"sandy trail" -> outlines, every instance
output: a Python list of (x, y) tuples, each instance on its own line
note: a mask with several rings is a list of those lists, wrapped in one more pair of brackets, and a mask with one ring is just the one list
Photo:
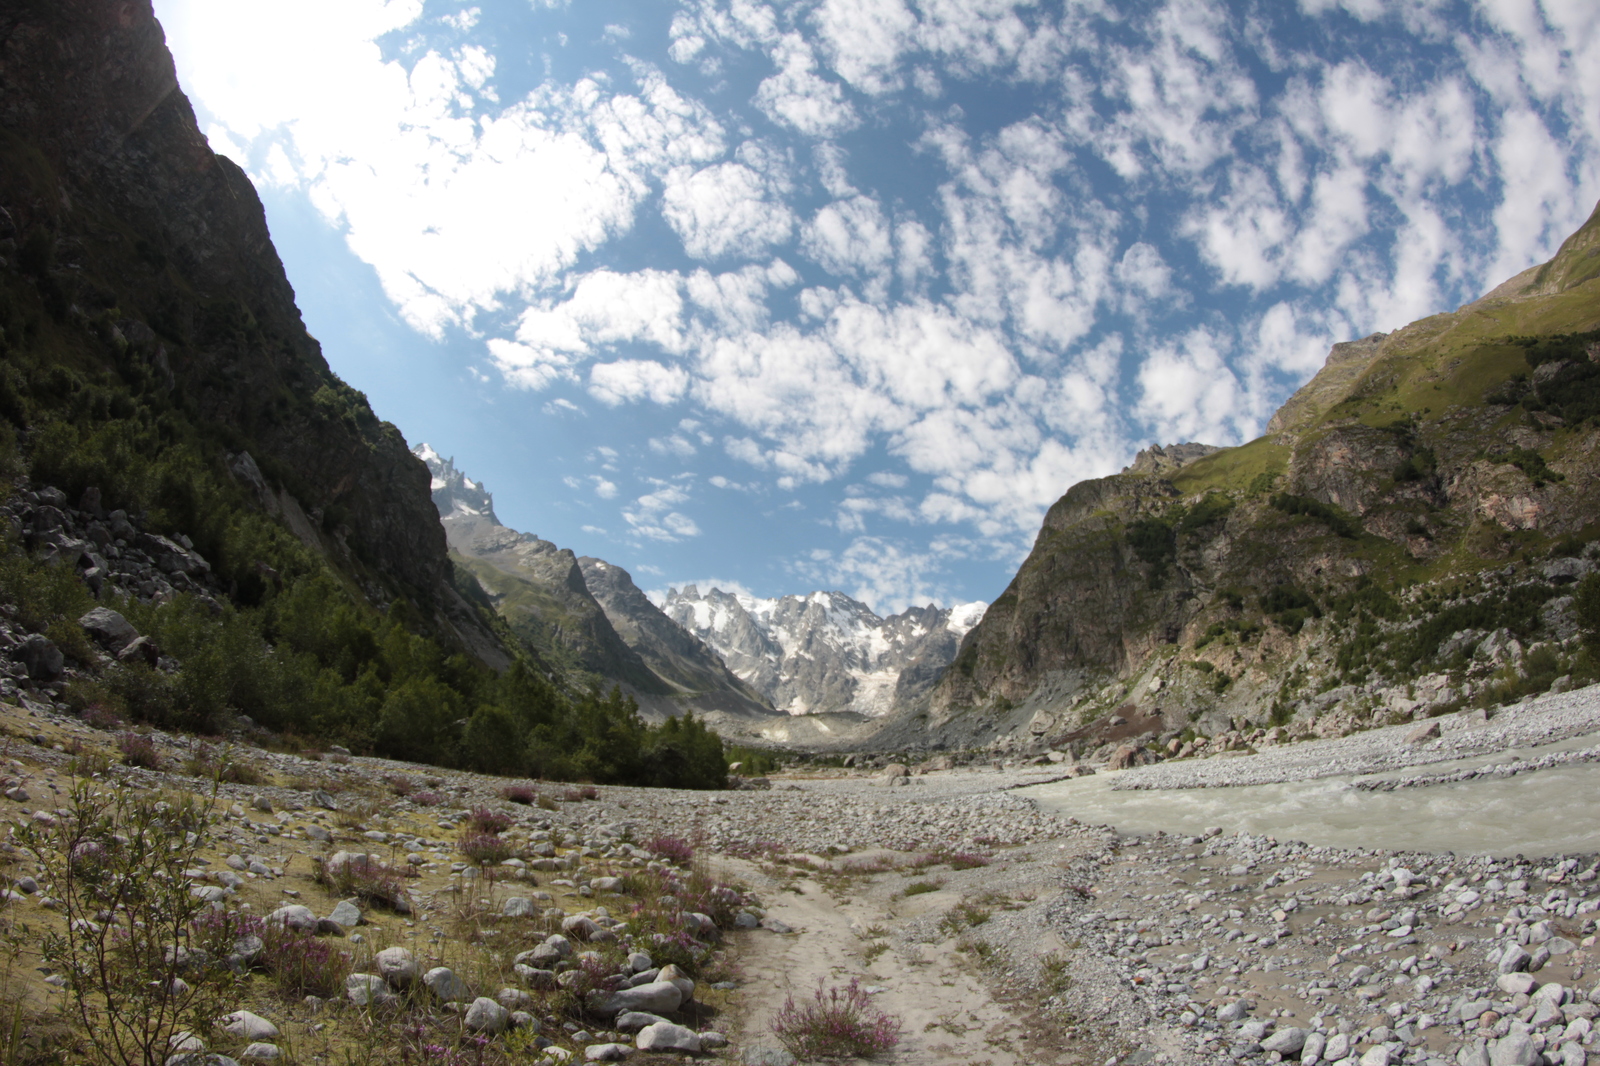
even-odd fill
[[(747, 883), (761, 895), (769, 919), (777, 919), (795, 931), (784, 935), (763, 929), (748, 934), (739, 959), (747, 987), (763, 989), (764, 995), (750, 999), (739, 1025), (742, 1047), (777, 1046), (769, 1027), (788, 994), (808, 998), (820, 982), (839, 987), (856, 978), (871, 992), (874, 1006), (903, 1022), (900, 1046), (874, 1062), (913, 1066), (960, 1063), (976, 1066), (1020, 1066), (1024, 1063), (1075, 1063), (1081, 1060), (1040, 1045), (1031, 1014), (1004, 1003), (977, 971), (974, 957), (958, 948), (959, 934), (927, 931), (972, 893), (949, 889), (896, 899), (903, 876), (834, 878), (827, 875), (774, 878), (770, 868), (739, 860), (719, 860), (725, 874)], [(1035, 945), (1041, 955), (1064, 948), (1041, 919)]]

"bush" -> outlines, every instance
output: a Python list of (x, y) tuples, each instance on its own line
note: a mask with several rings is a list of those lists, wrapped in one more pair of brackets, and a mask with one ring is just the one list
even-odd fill
[(1593, 653), (1600, 654), (1600, 573), (1594, 573), (1583, 578), (1575, 588), (1573, 607), (1577, 622), (1582, 632), (1586, 644)]
[(142, 767), (158, 771), (162, 769), (163, 762), (153, 741), (147, 736), (127, 731), (119, 737), (118, 746), (125, 765)]
[(458, 851), (469, 860), (480, 865), (494, 865), (510, 858), (513, 852), (510, 844), (498, 835), (491, 833), (468, 830), (462, 833), (458, 840)]
[(686, 865), (693, 860), (694, 853), (693, 845), (679, 837), (668, 835), (659, 835), (646, 842), (645, 848), (663, 860)]
[(382, 905), (401, 913), (410, 913), (409, 895), (404, 885), (404, 875), (398, 870), (370, 856), (348, 861), (331, 870), (322, 858), (314, 859), (314, 879), (341, 897), (356, 897), (371, 903)]
[(514, 822), (509, 815), (480, 806), (473, 809), (468, 815), (467, 823), (470, 828), (478, 833), (490, 835), (497, 835), (510, 827)]
[(931, 881), (918, 881), (908, 884), (902, 892), (903, 896), (907, 897), (940, 891), (944, 884), (943, 880), (933, 880)]
[(965, 852), (944, 853), (944, 861), (948, 863), (953, 870), (964, 870), (985, 867), (991, 863), (991, 858), (980, 853)]
[(525, 786), (507, 786), (501, 790), (501, 797), (506, 801), (523, 805), (532, 805), (537, 797), (536, 791), (532, 788)]
[(446, 802), (446, 798), (443, 794), (432, 791), (421, 791), (412, 794), (409, 798), (413, 804), (423, 807), (433, 807), (441, 805)]
[(900, 1041), (901, 1022), (874, 1007), (856, 978), (847, 986), (828, 988), (820, 981), (810, 1001), (797, 1003), (791, 994), (771, 1022), (771, 1030), (782, 1045), (798, 1060), (868, 1057), (888, 1051)]

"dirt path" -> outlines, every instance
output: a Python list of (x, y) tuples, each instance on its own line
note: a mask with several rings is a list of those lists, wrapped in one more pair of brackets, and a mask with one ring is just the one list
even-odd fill
[[(901, 1044), (890, 1054), (874, 1061), (907, 1066), (960, 1063), (972, 1066), (1020, 1066), (1024, 1063), (1077, 1062), (1038, 1045), (1029, 1014), (1000, 1001), (978, 969), (975, 956), (959, 947), (963, 937), (951, 927), (929, 936), (938, 921), (971, 900), (968, 894), (949, 889), (901, 898), (904, 875), (839, 877), (828, 873), (774, 877), (772, 868), (737, 860), (722, 860), (727, 874), (755, 888), (766, 905), (766, 915), (794, 930), (787, 934), (760, 929), (749, 935), (739, 959), (746, 987), (763, 991), (747, 1000), (747, 1013), (740, 1019), (741, 1047), (776, 1046), (769, 1025), (789, 992), (798, 1000), (811, 994), (820, 980), (833, 987), (856, 978), (871, 992), (874, 1005), (903, 1023)], [(1041, 953), (1063, 948), (1043, 927), (1034, 944)]]

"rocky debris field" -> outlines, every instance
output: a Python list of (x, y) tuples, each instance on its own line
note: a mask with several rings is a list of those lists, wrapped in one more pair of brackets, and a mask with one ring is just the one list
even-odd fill
[[(1116, 1063), (1559, 1064), (1588, 1063), (1598, 1002), (1593, 959), (1600, 868), (1592, 854), (1509, 859), (1334, 849), (1246, 834), (1134, 837), (1041, 810), (1014, 789), (1063, 775), (1064, 766), (775, 775), (767, 787), (712, 793), (528, 783), (523, 804), (506, 799), (504, 779), (332, 753), (303, 756), (148, 732), (161, 769), (114, 764), (111, 735), (40, 702), (0, 709), (6, 752), (1, 781), (7, 918), (41, 929), (63, 919), (52, 885), (18, 844), (19, 827), (48, 825), (65, 817), (75, 772), (132, 791), (215, 793), (221, 819), (189, 874), (193, 891), (219, 907), (319, 935), (349, 957), (350, 973), (329, 996), (286, 996), (256, 977), (240, 985), (233, 1018), (188, 1055), (307, 1063), (336, 1062), (367, 1019), (410, 1018), (433, 1038), (483, 1038), (522, 1061), (552, 1063), (691, 1053), (739, 1062), (785, 1063), (766, 1026), (798, 978), (861, 979), (879, 1005), (910, 1021), (891, 1062)], [(1478, 727), (1415, 738), (1416, 725), (1196, 763), (1196, 768), (1253, 782), (1328, 765), (1305, 755), (1332, 746), (1351, 767), (1395, 768), (1582, 733), (1588, 691), (1510, 708)], [(651, 894), (648, 884), (686, 886), (689, 871), (645, 845), (663, 838), (695, 849), (716, 877), (742, 883), (717, 918)], [(386, 904), (340, 892), (328, 875), (366, 861), (401, 872), (403, 889)], [(639, 915), (674, 921), (696, 946), (697, 976), (665, 967)], [(461, 841), (482, 808), (501, 815), (507, 854), (482, 864), (467, 859)], [(30, 977), (29, 1001), (44, 1007), (64, 994), (58, 973)], [(577, 984), (598, 964), (605, 971), (593, 997)], [(1170, 764), (1122, 773), (1127, 778), (1191, 768)]]
[(1199, 788), (1265, 784), (1338, 775), (1371, 774), (1562, 741), (1600, 731), (1600, 691), (1591, 687), (1537, 697), (1498, 710), (1491, 720), (1482, 710), (1463, 711), (1431, 719), (1381, 728), (1330, 739), (1266, 745), (1246, 758), (1231, 756), (1175, 761), (1134, 768), (1121, 775), (1113, 787), (1120, 789)]

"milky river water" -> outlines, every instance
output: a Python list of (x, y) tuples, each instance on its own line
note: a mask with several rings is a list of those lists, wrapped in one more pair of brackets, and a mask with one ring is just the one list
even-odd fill
[[(1600, 851), (1600, 763), (1580, 763), (1512, 776), (1378, 792), (1353, 787), (1356, 776), (1332, 776), (1306, 781), (1205, 789), (1113, 790), (1116, 772), (1022, 788), (1017, 794), (1033, 798), (1043, 808), (1093, 824), (1110, 824), (1123, 832), (1146, 835), (1158, 830), (1193, 835), (1210, 826), (1330, 846), (1535, 856)], [(1560, 743), (1368, 776), (1372, 779), (1400, 778), (1535, 758), (1543, 753), (1595, 746), (1598, 738), (1592, 735)]]

